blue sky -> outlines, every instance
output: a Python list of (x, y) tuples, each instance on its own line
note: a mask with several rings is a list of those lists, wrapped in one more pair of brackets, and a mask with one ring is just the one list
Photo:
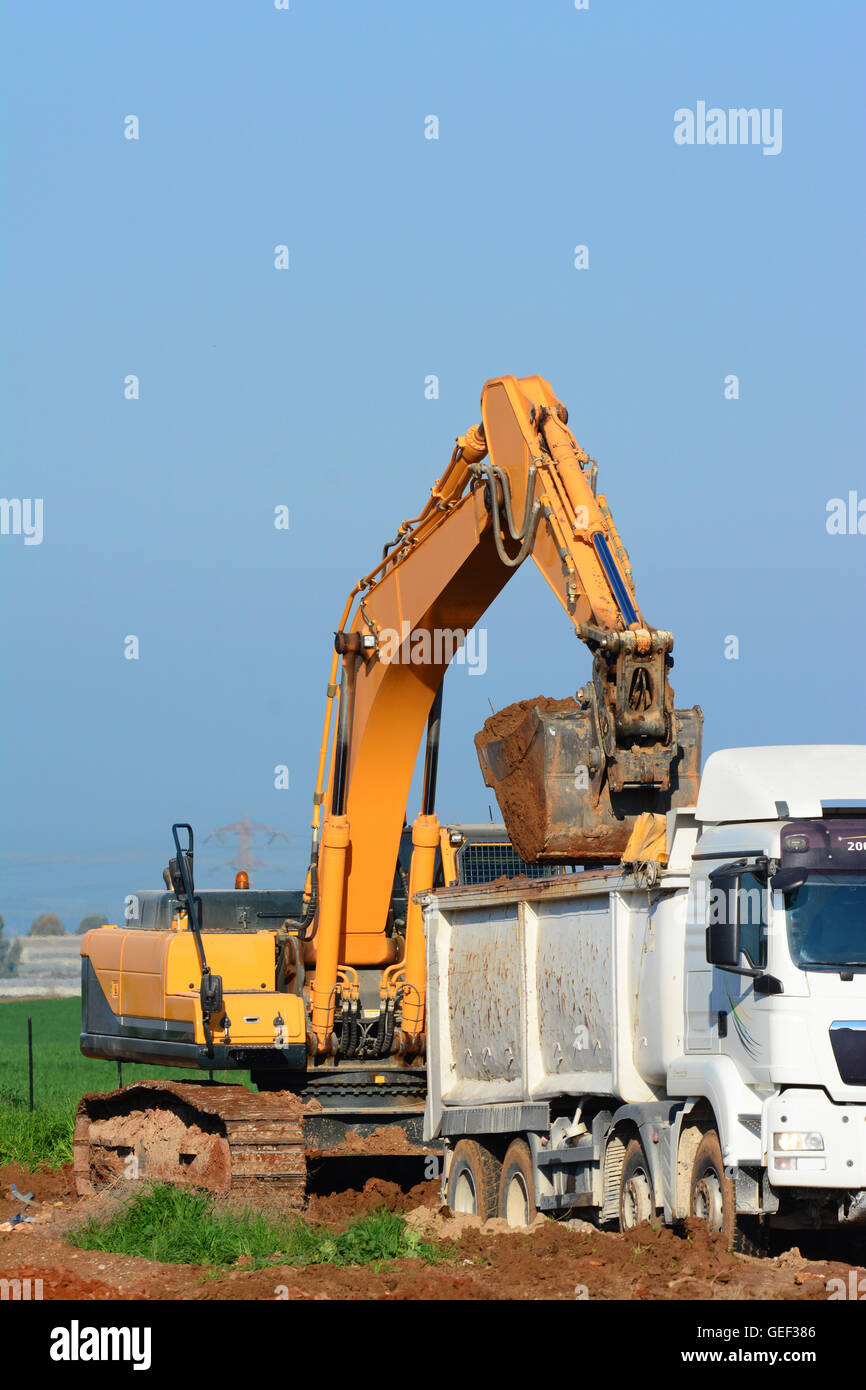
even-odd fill
[[(127, 4), (19, 4), (4, 20), (3, 496), (44, 499), (43, 543), (0, 535), (3, 772), (0, 911), (14, 931), (48, 908), (72, 928), (87, 910), (117, 915), (125, 891), (159, 883), (174, 819), (191, 819), (202, 835), (247, 813), (290, 837), (270, 847), (260, 886), (297, 885), (306, 861), (311, 797), (331, 642), (345, 595), (404, 517), (417, 514), (460, 432), (476, 420), (483, 380), (504, 373), (545, 375), (568, 406), (574, 434), (593, 456), (631, 559), (645, 617), (675, 632), (677, 703), (705, 708), (705, 750), (743, 744), (864, 740), (862, 622), (866, 534), (828, 535), (827, 502), (855, 490), (863, 500), (863, 6), (856, 3), (602, 3), (577, 12), (570, 0), (418, 4), (309, 0)], [(587, 678), (590, 660), (538, 575), (526, 565), (489, 611), (487, 676), (456, 669), (446, 684), (439, 809), (447, 819), (487, 819), (488, 804), (471, 741), (490, 709), (533, 694), (568, 695)], [(783, 149), (774, 157), (753, 146), (677, 146), (673, 113), (697, 105), (782, 109)], [(290, 530), (273, 529), (275, 505), (290, 507)], [(290, 767), (290, 789), (274, 790), (275, 765)], [(277, 244), (289, 245), (290, 270), (273, 268)], [(573, 268), (575, 245), (589, 247), (589, 269)], [(440, 377), (439, 400), (424, 399), (427, 375)], [(141, 398), (124, 399), (124, 378), (135, 373)], [(140, 139), (123, 138), (127, 115), (139, 117)], [(739, 376), (739, 400), (724, 399), (727, 375)], [(123, 658), (128, 634), (139, 637), (139, 660)], [(439, 118), (439, 140), (423, 138), (428, 115)], [(725, 659), (727, 636), (739, 637), (739, 660)], [(209, 885), (222, 858), (210, 845)]]

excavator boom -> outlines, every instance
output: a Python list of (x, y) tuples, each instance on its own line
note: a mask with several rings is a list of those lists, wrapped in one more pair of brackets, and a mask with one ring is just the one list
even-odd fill
[[(377, 567), (354, 588), (337, 632), (313, 825), (318, 884), (313, 1029), (319, 1051), (330, 1050), (338, 967), (398, 968), (399, 941), (385, 933), (392, 874), (417, 753), (431, 708), (457, 644), (471, 630), (523, 560), (531, 556), (593, 656), (593, 676), (573, 706), (545, 725), (553, 737), (552, 749), (540, 752), (538, 714), (503, 729), (490, 720), (476, 742), (486, 782), (495, 789), (509, 832), (523, 857), (589, 861), (617, 857), (639, 812), (662, 810), (693, 795), (699, 759), (700, 711), (677, 715), (668, 678), (674, 637), (646, 625), (636, 599), (630, 564), (604, 497), (597, 494), (595, 466), (567, 427), (567, 412), (544, 379), (506, 376), (486, 382), (482, 395), (482, 421), (460, 439), (422, 514), (401, 526)], [(339, 704), (326, 787), (323, 776), (333, 703)], [(419, 838), (436, 836), (431, 807), (429, 825), (415, 824)], [(329, 803), (319, 847), (318, 807)], [(406, 971), (391, 972), (407, 995)], [(421, 994), (420, 965), (409, 991)], [(412, 954), (411, 905), (405, 952)]]

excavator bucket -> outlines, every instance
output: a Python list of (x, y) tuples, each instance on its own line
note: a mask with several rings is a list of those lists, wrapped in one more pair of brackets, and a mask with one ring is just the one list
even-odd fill
[(696, 804), (700, 771), (703, 715), (699, 707), (674, 711), (674, 736), (666, 786), (650, 781), (613, 790), (597, 732), (597, 721), (593, 707), (582, 707), (575, 699), (559, 700), (539, 697), (514, 704), (488, 718), (475, 741), (485, 784), (494, 790), (508, 833), (517, 852), (525, 861), (574, 861), (589, 864), (619, 860), (640, 815), (654, 813)]

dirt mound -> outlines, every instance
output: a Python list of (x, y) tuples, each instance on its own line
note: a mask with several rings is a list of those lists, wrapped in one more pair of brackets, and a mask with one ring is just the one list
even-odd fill
[(721, 1237), (711, 1235), (698, 1224), (689, 1223), (683, 1235), (647, 1224), (625, 1235), (586, 1230), (572, 1231), (563, 1223), (548, 1221), (528, 1236), (491, 1234), (482, 1228), (461, 1232), (460, 1254), (473, 1261), (487, 1255), (492, 1288), (484, 1297), (611, 1299), (674, 1301), (762, 1299), (826, 1300), (828, 1279), (842, 1271), (834, 1265), (814, 1266), (795, 1255), (793, 1259), (763, 1260), (733, 1254), (727, 1250)]
[(354, 1130), (348, 1132), (340, 1144), (326, 1150), (308, 1150), (308, 1158), (352, 1156), (417, 1156), (425, 1152), (409, 1140), (404, 1129), (400, 1125), (394, 1124), (376, 1129), (372, 1134), (363, 1136)]
[[(19, 1165), (7, 1164), (0, 1167), (0, 1224), (4, 1224), (20, 1213), (31, 1216), (44, 1215), (47, 1208), (71, 1207), (75, 1201), (75, 1195), (72, 1165), (68, 1165), (56, 1171), (46, 1170), (31, 1172)], [(33, 1201), (25, 1204), (13, 1196), (11, 1190), (13, 1184), (22, 1196), (33, 1193)]]
[(405, 1224), (425, 1235), (431, 1235), (441, 1240), (456, 1240), (470, 1231), (479, 1231), (486, 1235), (512, 1234), (525, 1237), (547, 1226), (549, 1219), (539, 1212), (530, 1226), (512, 1229), (504, 1218), (484, 1219), (474, 1215), (452, 1212), (446, 1205), (435, 1208), (423, 1207), (408, 1211)]
[(558, 699), (551, 697), (539, 696), (514, 703), (493, 714), (486, 719), (481, 732), (476, 737), (476, 745), (483, 746), (492, 740), (506, 737), (519, 727), (528, 711), (536, 708), (543, 713), (555, 713), (565, 711), (576, 711), (579, 707), (577, 701), (572, 697)]
[(439, 1204), (439, 1180), (419, 1183), (406, 1192), (398, 1183), (370, 1177), (361, 1191), (340, 1191), (310, 1198), (305, 1216), (311, 1223), (334, 1226), (343, 1226), (382, 1207), (394, 1212), (409, 1212), (416, 1208), (436, 1208)]

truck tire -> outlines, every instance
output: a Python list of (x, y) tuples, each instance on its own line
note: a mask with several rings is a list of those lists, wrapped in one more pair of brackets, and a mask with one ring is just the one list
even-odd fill
[(501, 1165), (495, 1155), (475, 1140), (461, 1139), (456, 1145), (449, 1173), (447, 1193), (448, 1205), (452, 1212), (476, 1215), (486, 1220), (496, 1215)]
[(691, 1176), (689, 1214), (705, 1223), (710, 1233), (723, 1235), (727, 1248), (734, 1249), (736, 1228), (734, 1184), (731, 1178), (726, 1176), (719, 1138), (715, 1130), (709, 1130), (703, 1135), (695, 1155)]
[(741, 1216), (737, 1215), (735, 1225), (733, 1246), (734, 1252), (750, 1255), (757, 1258), (763, 1258), (771, 1254), (771, 1241), (769, 1229), (758, 1216)]
[(626, 1147), (623, 1163), (620, 1185), (619, 1218), (619, 1232), (631, 1230), (644, 1223), (652, 1220), (655, 1210), (651, 1173), (642, 1145), (638, 1139), (632, 1139)]
[(727, 1248), (732, 1251), (756, 1257), (766, 1256), (770, 1249), (770, 1237), (768, 1229), (758, 1216), (737, 1215), (733, 1180), (725, 1176), (720, 1143), (717, 1133), (711, 1130), (705, 1134), (696, 1153), (692, 1172), (690, 1204), (690, 1214), (705, 1221), (712, 1233), (723, 1234)]
[(769, 1232), (758, 1216), (737, 1216), (733, 1180), (725, 1176), (720, 1143), (717, 1133), (711, 1130), (705, 1134), (696, 1153), (692, 1172), (690, 1204), (690, 1215), (704, 1220), (712, 1233), (722, 1234), (728, 1250), (761, 1258), (769, 1253)]
[(503, 1161), (499, 1186), (498, 1215), (515, 1228), (531, 1225), (537, 1214), (533, 1165), (529, 1145), (522, 1139), (516, 1139), (510, 1144)]

